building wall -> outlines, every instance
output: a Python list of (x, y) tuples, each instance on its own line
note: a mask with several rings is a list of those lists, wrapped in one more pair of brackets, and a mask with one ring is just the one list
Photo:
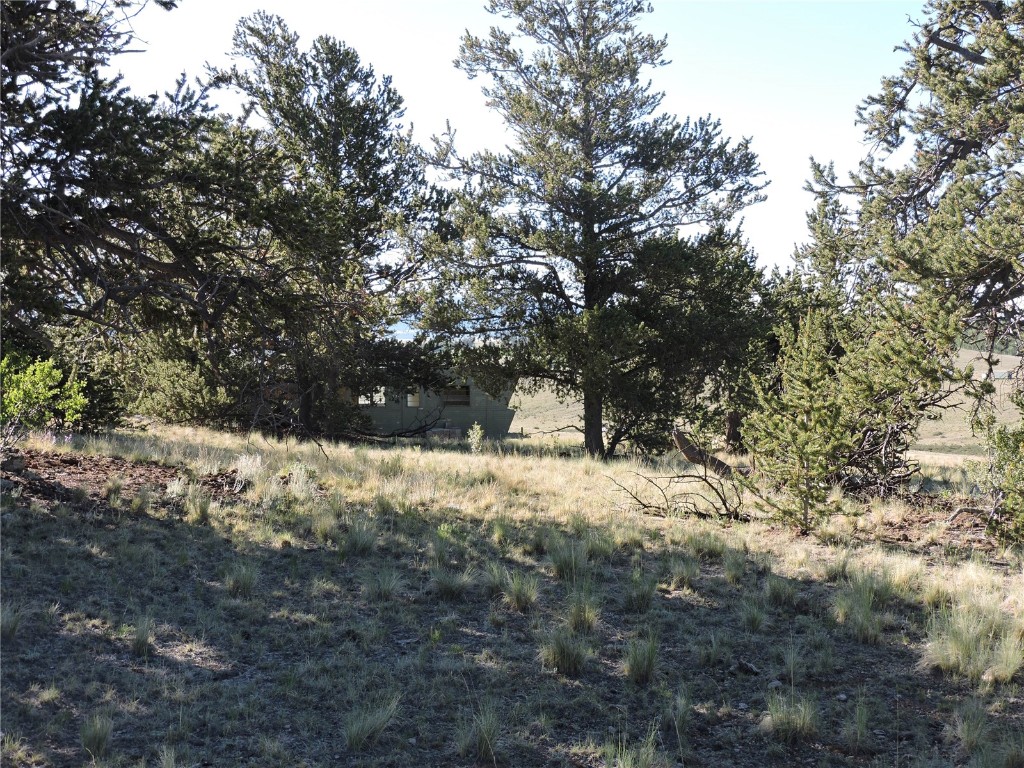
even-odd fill
[(448, 396), (428, 390), (420, 390), (417, 402), (404, 393), (388, 392), (381, 393), (383, 402), (360, 406), (362, 411), (368, 415), (379, 432), (384, 433), (413, 430), (428, 425), (434, 428), (457, 430), (463, 435), (475, 423), (479, 423), (483, 428), (487, 437), (497, 439), (507, 436), (515, 411), (508, 406), (514, 390), (510, 389), (497, 398), (493, 398), (470, 382), (468, 404), (459, 404), (451, 401), (459, 399), (453, 391)]

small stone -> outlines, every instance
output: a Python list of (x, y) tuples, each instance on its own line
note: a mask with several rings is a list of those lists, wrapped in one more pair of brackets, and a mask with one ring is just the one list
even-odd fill
[(740, 710), (748, 710), (748, 706), (745, 702), (741, 702), (737, 704), (737, 708)]
[(848, 699), (847, 695), (843, 693), (841, 693), (837, 695), (837, 700), (841, 702), (846, 702)]
[(407, 743), (411, 746), (416, 746), (417, 742), (417, 738), (408, 738)]
[(777, 680), (773, 680), (767, 686), (769, 690), (776, 690), (782, 688), (783, 685), (781, 681)]

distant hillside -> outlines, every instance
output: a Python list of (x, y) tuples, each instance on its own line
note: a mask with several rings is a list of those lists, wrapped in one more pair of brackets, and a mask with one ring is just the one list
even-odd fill
[[(963, 348), (967, 350), (979, 351), (979, 352), (987, 350), (988, 346), (986, 342), (972, 342), (963, 344)], [(1004, 341), (1004, 343), (995, 345), (995, 349), (998, 354), (1009, 354), (1013, 351), (1014, 347)]]
[(561, 403), (551, 388), (545, 388), (534, 394), (528, 394), (518, 390), (509, 404), (517, 411), (510, 428), (512, 434), (521, 433), (527, 437), (554, 433), (579, 434), (573, 427), (582, 424), (582, 404), (577, 402)]
[[(986, 365), (981, 352), (965, 347), (959, 351), (957, 363), (960, 367), (973, 366), (975, 370), (975, 376), (979, 378), (984, 374)], [(1005, 372), (1017, 370), (1021, 364), (1021, 357), (1007, 354), (1001, 355), (997, 358), (994, 372)]]

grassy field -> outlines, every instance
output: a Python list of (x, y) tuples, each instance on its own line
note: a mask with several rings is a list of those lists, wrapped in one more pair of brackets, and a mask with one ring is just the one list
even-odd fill
[[(983, 457), (985, 453), (985, 437), (972, 429), (970, 403), (961, 397), (949, 408), (938, 414), (938, 418), (922, 420), (913, 454), (917, 460), (933, 464), (954, 465)], [(510, 404), (517, 410), (510, 429), (513, 433), (551, 440), (556, 437), (579, 440), (579, 432), (572, 428), (582, 422), (582, 406), (578, 403), (562, 403), (551, 390), (543, 389), (535, 393), (517, 393)], [(1008, 398), (1015, 384), (1013, 380), (1001, 379), (995, 381), (994, 414), (999, 424), (1015, 424), (1019, 419), (1019, 414)], [(961, 369), (972, 365), (978, 377), (983, 372), (983, 364), (978, 354), (969, 350), (962, 350), (956, 363)], [(1000, 358), (994, 370), (1000, 372), (1017, 371), (1020, 367), (1021, 358), (1005, 355)]]
[[(957, 407), (944, 411), (939, 418), (922, 422), (915, 450), (920, 453), (940, 454), (946, 459), (954, 457), (977, 458), (985, 455), (984, 437), (972, 431), (969, 404), (961, 399)], [(1019, 421), (1019, 414), (1009, 398), (1016, 382), (1008, 379), (998, 379), (994, 381), (995, 391), (992, 400), (997, 423), (1010, 425)], [(958, 357), (958, 365), (962, 367), (971, 366), (975, 368), (977, 377), (983, 371), (982, 362), (976, 354), (964, 349)], [(1003, 373), (1020, 369), (1020, 357), (1003, 356), (995, 367), (996, 371)]]
[(2, 756), (4, 765), (194, 766), (198, 765), (823, 766), (1024, 766), (1024, 568), (1020, 554), (995, 547), (971, 513), (955, 514), (967, 484), (949, 468), (929, 470), (935, 501), (848, 502), (817, 538), (800, 537), (753, 514), (747, 522), (699, 520), (650, 495), (651, 508), (642, 514), (624, 488), (643, 498), (653, 479), (684, 471), (681, 463), (565, 459), (543, 440), (489, 444), (477, 455), (460, 446), (325, 447), (186, 430), (160, 429), (147, 433), (31, 442), (6, 465), (2, 516)]

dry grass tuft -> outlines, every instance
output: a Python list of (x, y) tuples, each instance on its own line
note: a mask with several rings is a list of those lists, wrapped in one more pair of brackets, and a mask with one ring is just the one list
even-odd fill
[(690, 551), (692, 555), (700, 559), (712, 561), (721, 559), (727, 549), (727, 544), (720, 534), (707, 529), (702, 528), (687, 533), (684, 539), (684, 546)]
[(765, 624), (766, 617), (764, 609), (759, 601), (750, 599), (742, 601), (740, 612), (741, 621), (744, 627), (749, 631), (753, 633), (759, 632)]
[(741, 584), (746, 571), (747, 561), (746, 553), (740, 550), (730, 548), (726, 550), (725, 554), (722, 558), (723, 571), (726, 579), (730, 584), (737, 585)]
[(588, 586), (584, 585), (573, 590), (569, 595), (566, 623), (572, 632), (579, 634), (589, 634), (595, 631), (600, 615), (600, 604), (598, 598)]
[(110, 748), (113, 732), (113, 720), (105, 714), (93, 714), (84, 721), (80, 732), (82, 746), (94, 762), (106, 756)]
[(623, 663), (623, 670), (627, 679), (638, 685), (645, 685), (651, 681), (654, 675), (658, 652), (658, 643), (654, 637), (631, 639), (626, 648)]
[(131, 647), (133, 654), (139, 657), (144, 658), (148, 657), (152, 648), (153, 637), (155, 626), (155, 622), (153, 618), (149, 616), (142, 616), (136, 623), (132, 637)]
[(258, 573), (255, 567), (245, 562), (236, 562), (226, 571), (224, 582), (229, 595), (236, 598), (247, 599), (251, 597), (258, 579)]
[(497, 763), (498, 745), (501, 729), (501, 718), (498, 707), (492, 702), (484, 701), (468, 721), (463, 724), (457, 739), (459, 755), (464, 756), (472, 756), (480, 763)]
[(438, 596), (445, 600), (457, 600), (462, 598), (472, 586), (475, 580), (475, 571), (470, 565), (461, 571), (452, 570), (441, 566), (435, 566), (431, 571), (431, 581)]
[(818, 732), (820, 718), (817, 703), (808, 696), (799, 696), (776, 693), (769, 696), (767, 705), (768, 713), (761, 721), (761, 730), (790, 745), (809, 740), (816, 736)]
[(669, 588), (673, 590), (678, 589), (693, 590), (696, 582), (700, 575), (700, 562), (695, 558), (690, 556), (676, 557), (669, 564)]
[(209, 523), (212, 499), (199, 485), (190, 485), (186, 491), (185, 500), (186, 521), (193, 525), (205, 525)]
[(656, 745), (657, 741), (657, 726), (652, 726), (645, 737), (633, 747), (629, 745), (623, 735), (618, 740), (609, 740), (604, 746), (603, 751), (604, 764), (609, 768), (655, 768), (659, 763)]
[(1014, 632), (1012, 623), (994, 606), (976, 605), (960, 605), (954, 610), (943, 610), (933, 613), (928, 623), (928, 638), (919, 663), (922, 668), (940, 670), (948, 674), (964, 677), (987, 688), (1010, 682), (1024, 666), (1024, 643)]
[(540, 581), (536, 574), (529, 573), (522, 570), (516, 569), (509, 574), (504, 591), (504, 602), (513, 610), (520, 612), (526, 612), (533, 608), (539, 598), (540, 590)]
[(566, 627), (558, 627), (547, 634), (542, 641), (539, 652), (539, 657), (543, 667), (571, 677), (579, 675), (590, 658), (592, 654), (585, 641)]
[(343, 718), (342, 731), (346, 745), (351, 751), (362, 751), (375, 743), (397, 714), (401, 697), (397, 694), (384, 694), (354, 708)]
[(567, 539), (560, 537), (552, 537), (548, 544), (547, 551), (556, 577), (570, 583), (576, 583), (586, 579), (588, 571), (588, 557), (585, 543), (571, 539)]
[(406, 587), (405, 578), (400, 571), (392, 567), (384, 567), (370, 573), (364, 583), (364, 590), (369, 598), (377, 602), (394, 600)]
[(870, 725), (870, 712), (862, 690), (857, 697), (852, 710), (841, 731), (843, 741), (849, 750), (855, 754), (860, 754), (872, 751), (873, 741)]
[(955, 739), (964, 754), (970, 756), (977, 752), (979, 748), (988, 743), (990, 730), (986, 711), (984, 706), (979, 700), (970, 700), (959, 706), (953, 716), (950, 728), (950, 736)]
[(623, 606), (626, 611), (637, 613), (645, 613), (651, 609), (657, 588), (657, 579), (652, 576), (646, 575), (639, 569), (634, 569), (624, 589)]
[(348, 557), (360, 557), (369, 555), (376, 547), (379, 533), (376, 523), (371, 519), (364, 517), (356, 517), (349, 522), (342, 549)]
[(0, 640), (7, 642), (12, 641), (16, 636), (24, 616), (24, 610), (19, 606), (12, 606), (9, 602), (5, 601), (0, 607)]
[(767, 602), (771, 605), (778, 607), (790, 607), (795, 604), (797, 595), (796, 587), (793, 581), (786, 579), (775, 574), (770, 574), (765, 578), (764, 589), (764, 595)]

